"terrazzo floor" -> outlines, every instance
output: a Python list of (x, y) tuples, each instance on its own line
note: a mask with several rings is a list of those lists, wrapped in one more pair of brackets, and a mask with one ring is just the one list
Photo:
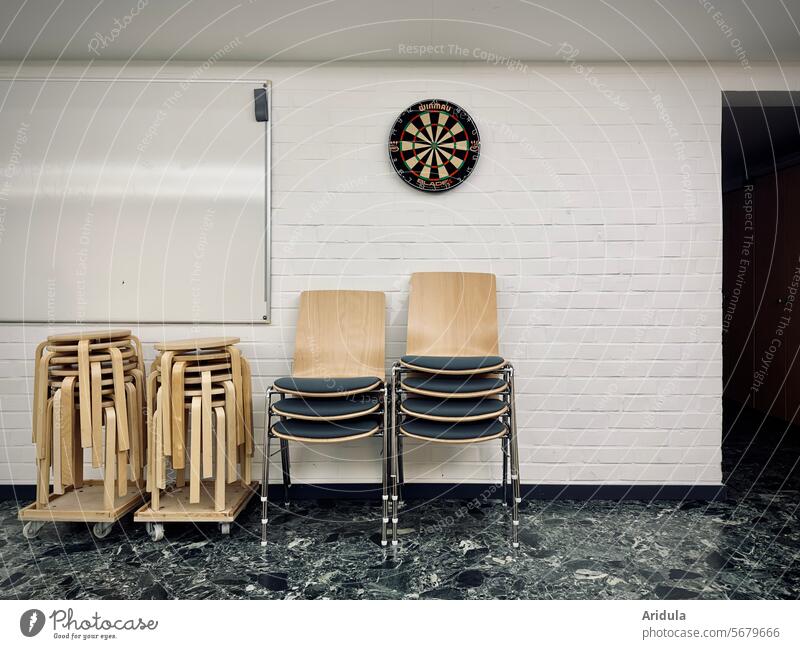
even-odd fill
[(734, 410), (726, 407), (725, 480), (729, 490), (727, 502), (679, 502), (533, 501), (523, 503), (519, 550), (512, 551), (508, 539), (508, 511), (495, 501), (468, 509), (463, 501), (407, 502), (401, 517), (401, 544), (394, 550), (382, 551), (377, 532), (378, 504), (365, 502), (315, 501), (293, 503), (290, 512), (271, 511), (269, 547), (260, 548), (257, 498), (243, 513), (227, 538), (214, 525), (168, 525), (166, 540), (156, 543), (129, 516), (103, 540), (94, 539), (85, 524), (47, 525), (34, 541), (23, 539), (15, 501), (0, 502), (0, 598), (130, 598), (149, 599), (172, 598), (351, 598), (481, 599), (486, 598), (578, 599), (639, 598), (680, 599), (798, 598), (800, 594), (800, 485), (798, 431), (746, 412), (733, 424)]

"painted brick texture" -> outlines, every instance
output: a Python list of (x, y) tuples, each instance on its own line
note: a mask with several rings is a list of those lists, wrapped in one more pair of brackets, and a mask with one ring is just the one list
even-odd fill
[[(454, 270), (494, 272), (498, 276), (501, 351), (517, 368), (522, 480), (526, 483), (609, 483), (718, 484), (721, 480), (721, 302), (720, 91), (742, 85), (735, 66), (595, 64), (592, 83), (565, 64), (529, 65), (524, 73), (475, 63), (438, 65), (384, 64), (278, 65), (255, 72), (224, 65), (215, 70), (215, 78), (245, 74), (274, 82), (274, 325), (201, 326), (201, 333), (239, 335), (253, 367), (257, 434), (263, 430), (263, 391), (274, 378), (290, 371), (298, 293), (304, 289), (351, 288), (387, 292), (387, 367), (404, 352), (408, 278), (413, 271)], [(387, 137), (393, 118), (410, 103), (430, 97), (446, 98), (468, 109), (481, 131), (482, 151), (475, 173), (458, 189), (437, 196), (415, 192), (396, 177), (387, 158)], [(35, 344), (54, 329), (42, 326), (0, 326), (0, 483), (34, 483), (34, 455), (30, 440), (30, 398)], [(440, 482), (498, 480), (499, 444), (455, 448), (407, 444), (407, 479)], [(339, 446), (293, 448), (293, 467), (298, 482), (379, 481), (378, 440)], [(154, 339), (196, 334), (187, 327), (134, 326), (151, 358)], [(771, 69), (753, 71), (766, 88), (786, 89), (785, 76)], [(613, 103), (594, 84), (611, 89), (627, 105), (624, 109)]]

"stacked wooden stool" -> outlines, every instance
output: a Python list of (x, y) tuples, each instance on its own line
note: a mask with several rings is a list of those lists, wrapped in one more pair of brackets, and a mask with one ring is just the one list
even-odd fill
[[(148, 454), (147, 489), (151, 495), (151, 502), (136, 512), (134, 521), (147, 523), (148, 531), (155, 541), (163, 538), (165, 522), (218, 522), (223, 533), (229, 533), (230, 525), (255, 491), (256, 483), (251, 483), (253, 446), (251, 373), (249, 364), (236, 346), (238, 337), (181, 340), (156, 344), (157, 355), (147, 381), (147, 406)], [(174, 479), (168, 479), (169, 468), (174, 471)]]
[[(128, 329), (53, 335), (37, 346), (35, 357), (33, 420), (33, 439), (36, 449), (37, 477), (36, 502), (20, 511), (19, 518), (26, 523), (22, 531), (26, 538), (34, 538), (46, 521), (95, 522), (93, 529), (96, 536), (103, 538), (119, 518), (136, 507), (142, 499), (141, 487), (146, 454), (145, 424), (143, 417), (145, 397), (144, 368), (140, 342)], [(84, 449), (91, 449), (91, 466), (103, 472), (103, 480), (84, 480)]]

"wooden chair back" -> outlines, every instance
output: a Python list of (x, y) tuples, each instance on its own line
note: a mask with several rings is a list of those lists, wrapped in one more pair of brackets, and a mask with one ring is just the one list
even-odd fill
[(498, 336), (496, 286), (495, 274), (450, 272), (425, 272), (412, 274), (410, 289), (407, 335), (407, 355), (449, 356), (483, 356), (498, 355)]
[(339, 290), (306, 291), (301, 294), (296, 334), (293, 376), (324, 378), (329, 377), (344, 378), (362, 376), (374, 376), (382, 379), (385, 375), (385, 296), (382, 292)]

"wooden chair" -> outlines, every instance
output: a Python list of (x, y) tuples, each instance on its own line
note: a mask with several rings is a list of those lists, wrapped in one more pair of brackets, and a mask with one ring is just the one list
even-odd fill
[[(425, 443), (464, 444), (500, 440), (503, 463), (503, 502), (512, 505), (512, 546), (518, 547), (518, 506), (520, 502), (519, 464), (514, 397), (514, 369), (499, 354), (495, 275), (481, 273), (414, 273), (411, 278), (407, 332), (407, 353), (393, 366), (392, 455), (390, 476), (392, 495), (392, 543), (396, 544), (400, 490), (404, 480), (403, 459), (403, 438), (411, 438)], [(509, 464), (512, 492), (509, 497)]]
[(346, 442), (377, 436), (383, 438), (383, 489), (382, 544), (387, 545), (388, 505), (388, 437), (383, 433), (386, 429), (388, 392), (385, 383), (385, 295), (380, 292), (358, 291), (308, 291), (301, 294), (296, 333), (293, 374), (280, 378), (268, 389), (265, 408), (265, 455), (262, 485), (262, 545), (266, 545), (268, 517), (268, 492), (271, 439), (279, 439), (285, 504), (288, 508), (291, 483), (289, 441), (310, 444), (326, 444)]

